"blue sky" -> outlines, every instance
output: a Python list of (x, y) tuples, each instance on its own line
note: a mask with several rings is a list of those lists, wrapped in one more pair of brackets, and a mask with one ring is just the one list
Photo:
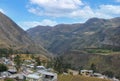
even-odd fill
[(0, 0), (0, 11), (7, 15), (8, 16), (13, 20), (21, 27), (25, 30), (35, 26), (38, 25), (48, 25), (53, 26), (57, 24), (66, 23), (66, 24), (77, 23), (85, 22), (88, 19), (94, 17), (103, 18), (107, 19), (115, 17), (120, 17), (120, 0)]

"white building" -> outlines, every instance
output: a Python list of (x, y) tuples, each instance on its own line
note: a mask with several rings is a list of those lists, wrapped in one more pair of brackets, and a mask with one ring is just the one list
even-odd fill
[(81, 70), (81, 75), (86, 76), (92, 76), (93, 74), (93, 70)]
[(42, 79), (42, 81), (57, 81), (57, 74), (55, 73), (44, 71), (40, 71), (42, 70), (38, 71), (39, 75), (41, 75)]
[(55, 73), (43, 71), (39, 70), (41, 71), (39, 71), (36, 73), (27, 75), (26, 78), (26, 80), (33, 81), (57, 81), (57, 74)]
[(99, 73), (94, 73), (93, 76), (95, 77), (104, 79), (107, 78), (106, 76)]
[(41, 77), (39, 75), (35, 74), (30, 74), (26, 76), (26, 80), (31, 81), (41, 81)]

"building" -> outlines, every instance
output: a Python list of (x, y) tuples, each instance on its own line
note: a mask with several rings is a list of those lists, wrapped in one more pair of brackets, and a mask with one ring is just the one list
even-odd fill
[(99, 73), (94, 73), (93, 76), (95, 77), (104, 79), (107, 78), (106, 76)]
[(41, 77), (37, 74), (30, 74), (26, 76), (26, 80), (31, 81), (41, 81)]
[(68, 74), (74, 75), (78, 75), (79, 73), (79, 71), (68, 69)]
[(41, 70), (37, 72), (39, 73), (37, 74), (41, 75), (42, 81), (57, 81), (57, 74), (55, 73), (44, 71)]
[(57, 74), (49, 72), (43, 71), (39, 71), (33, 74), (30, 74), (26, 76), (26, 80), (31, 81), (57, 81)]
[(91, 76), (93, 75), (93, 70), (81, 70), (81, 75), (90, 77)]

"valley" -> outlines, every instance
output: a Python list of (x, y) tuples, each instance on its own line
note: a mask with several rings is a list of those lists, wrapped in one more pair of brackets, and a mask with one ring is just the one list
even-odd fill
[[(25, 69), (28, 69), (29, 64), (27, 64), (23, 61), (29, 60), (33, 60), (37, 59), (36, 62), (40, 62), (37, 64), (47, 67), (48, 69), (51, 68), (55, 71), (52, 71), (58, 74), (58, 81), (63, 81), (72, 79), (79, 80), (77, 81), (84, 79), (91, 81), (97, 80), (98, 81), (96, 78), (90, 78), (79, 76), (79, 74), (75, 76), (72, 77), (74, 78), (67, 78), (72, 76), (71, 74), (67, 76), (62, 76), (61, 78), (61, 74), (67, 73), (69, 74), (68, 70), (71, 69), (71, 70), (75, 70), (78, 72), (85, 69), (88, 70), (92, 70), (96, 73), (99, 73), (103, 75), (107, 76), (111, 78), (116, 78), (120, 79), (120, 67), (119, 69), (120, 63), (120, 22), (120, 17), (118, 17), (110, 19), (92, 18), (88, 20), (84, 23), (66, 24), (59, 24), (52, 27), (53, 26), (41, 26), (39, 25), (35, 27), (31, 28), (26, 31), (19, 27), (15, 22), (5, 15), (1, 13), (0, 14), (0, 57), (3, 62), (1, 63), (4, 64), (4, 58), (12, 61), (13, 62), (12, 60), (17, 60), (14, 62), (18, 61), (18, 59), (14, 59), (8, 58), (14, 55), (20, 57), (22, 61), (24, 65), (23, 65), (22, 70), (25, 64)], [(36, 72), (36, 65), (29, 68), (31, 71)], [(16, 65), (14, 66), (17, 70)], [(18, 71), (17, 71), (18, 74), (20, 72)], [(103, 80), (100, 79), (100, 81), (103, 81)]]

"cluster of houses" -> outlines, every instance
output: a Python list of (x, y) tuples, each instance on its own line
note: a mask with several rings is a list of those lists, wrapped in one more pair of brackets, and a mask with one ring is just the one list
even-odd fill
[[(18, 68), (16, 68), (16, 64), (14, 62), (14, 57), (10, 58), (8, 58), (2, 57), (1, 59), (0, 57), (0, 62), (1, 64), (5, 64), (8, 68), (8, 70), (4, 72), (0, 72), (0, 81), (4, 81), (3, 79), (7, 78), (11, 78), (16, 80), (17, 81), (57, 81), (57, 75), (54, 71), (54, 70), (50, 68), (48, 69), (47, 69), (43, 66), (38, 66), (34, 65), (36, 64), (36, 61), (32, 59), (26, 60), (25, 59), (21, 66), (21, 68), (19, 68), (19, 71), (17, 70)], [(93, 70), (81, 70), (80, 72), (78, 71), (73, 70), (69, 69), (67, 74), (77, 75), (81, 74), (82, 76), (91, 77), (95, 77), (103, 79), (108, 79), (112, 81), (120, 81), (114, 77), (115, 78), (110, 78), (106, 76), (99, 73), (94, 73)]]
[[(119, 81), (119, 79), (115, 78), (116, 77), (111, 78), (107, 76), (103, 75), (100, 73), (94, 73), (93, 70), (82, 70), (81, 69), (80, 74), (83, 76), (90, 77), (94, 77), (103, 79), (107, 79), (113, 81)], [(72, 70), (68, 70), (68, 73), (74, 75), (78, 75), (79, 73), (78, 71)]]
[(17, 67), (16, 69), (15, 64), (13, 60), (9, 58), (10, 59), (3, 57), (1, 58), (0, 59), (0, 63), (4, 64), (8, 67), (8, 71), (2, 72), (0, 74), (0, 81), (1, 81), (6, 78), (11, 78), (17, 81), (57, 81), (57, 74), (51, 69), (47, 69), (43, 66), (35, 66), (35, 60), (24, 60), (24, 61), (21, 66), (20, 71), (17, 71)]

